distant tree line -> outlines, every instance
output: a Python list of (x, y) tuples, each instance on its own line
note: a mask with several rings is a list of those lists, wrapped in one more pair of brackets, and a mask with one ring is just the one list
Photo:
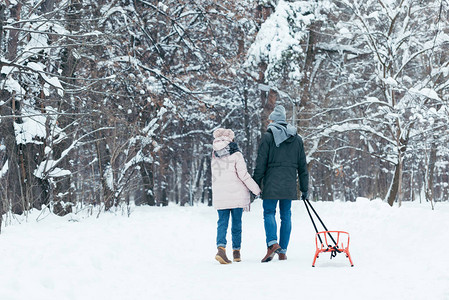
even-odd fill
[(305, 142), (311, 179), (311, 196), (313, 200), (334, 200), (353, 201), (359, 196), (384, 199), (392, 205), (396, 201), (428, 201), (432, 203), (449, 200), (449, 95), (449, 4), (442, 0), (400, 0), (278, 1), (98, 0), (49, 0), (33, 1), (5, 0), (0, 7), (0, 215), (8, 212), (20, 214), (33, 208), (49, 207), (56, 215), (71, 213), (75, 204), (92, 205), (107, 210), (124, 203), (153, 205), (211, 203), (210, 155), (213, 130), (219, 127), (233, 128), (250, 170), (254, 163), (261, 133), (265, 131), (268, 115), (277, 103), (287, 107), (289, 120), (296, 125)]

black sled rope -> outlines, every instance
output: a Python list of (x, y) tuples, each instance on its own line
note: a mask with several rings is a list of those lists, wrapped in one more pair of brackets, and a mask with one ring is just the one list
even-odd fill
[[(318, 233), (319, 232), (309, 208), (310, 207), (315, 215), (318, 219), (326, 231), (328, 231), (328, 229), (327, 228), (315, 210), (307, 198), (303, 200), (310, 218), (317, 234), (321, 244), (323, 244), (321, 237)], [(337, 253), (341, 253), (342, 252), (338, 247), (337, 243), (331, 234), (328, 232), (327, 234), (329, 235), (332, 240), (334, 244), (334, 246), (330, 245), (327, 245), (327, 246), (331, 253), (331, 259), (337, 255)]]

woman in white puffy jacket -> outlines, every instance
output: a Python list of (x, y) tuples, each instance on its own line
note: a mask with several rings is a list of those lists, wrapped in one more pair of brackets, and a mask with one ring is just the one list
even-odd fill
[(241, 261), (240, 255), (242, 224), (242, 214), (244, 209), (249, 211), (250, 203), (250, 190), (254, 195), (259, 195), (261, 191), (257, 184), (248, 173), (246, 164), (242, 154), (234, 141), (234, 132), (229, 129), (219, 128), (212, 133), (214, 137), (211, 167), (212, 175), (212, 194), (213, 206), (218, 210), (217, 235), (217, 244), (218, 252), (214, 258), (222, 264), (227, 264), (232, 262), (226, 257), (226, 236), (230, 215), (232, 219), (232, 225), (231, 229), (232, 237), (233, 258), (235, 262)]

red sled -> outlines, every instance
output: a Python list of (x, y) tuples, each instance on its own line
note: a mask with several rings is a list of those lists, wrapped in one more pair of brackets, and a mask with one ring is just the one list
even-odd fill
[[(329, 231), (311, 204), (308, 199), (304, 199), (304, 203), (315, 230), (316, 232), (315, 240), (316, 242), (316, 249), (313, 261), (312, 267), (315, 267), (316, 260), (321, 253), (327, 252), (331, 252), (331, 259), (339, 253), (345, 253), (350, 262), (351, 267), (355, 266), (354, 265), (352, 259), (349, 252), (349, 242), (350, 240), (349, 233), (344, 231)], [(310, 208), (323, 226), (326, 231), (318, 231), (317, 227), (310, 211)], [(328, 239), (328, 237), (332, 240), (333, 247)], [(337, 235), (336, 239), (332, 236)]]
[[(317, 233), (315, 237), (316, 243), (316, 250), (313, 261), (312, 267), (315, 267), (316, 260), (321, 253), (330, 252), (331, 254), (331, 258), (336, 256), (338, 252), (339, 253), (345, 253), (348, 259), (352, 268), (354, 265), (349, 252), (349, 247), (350, 237), (348, 232), (342, 231), (322, 231)], [(335, 242), (335, 246), (330, 245), (328, 238), (329, 237), (334, 241), (332, 234), (336, 235), (337, 237)]]

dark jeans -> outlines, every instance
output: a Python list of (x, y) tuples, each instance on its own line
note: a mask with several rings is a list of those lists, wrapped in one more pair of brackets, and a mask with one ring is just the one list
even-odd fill
[(232, 209), (228, 209), (218, 210), (218, 216), (219, 218), (217, 224), (217, 247), (226, 247), (227, 242), (226, 238), (229, 220), (229, 216), (232, 215), (232, 225), (231, 229), (232, 237), (232, 246), (233, 250), (240, 250), (241, 246), (242, 221), (243, 208), (236, 208)]
[(266, 236), (266, 242), (268, 247), (276, 243), (278, 239), (277, 236), (277, 226), (275, 217), (277, 204), (279, 201), (280, 216), (281, 220), (280, 233), (280, 237), (279, 244), (281, 248), (280, 253), (286, 253), (289, 242), (291, 230), (291, 206), (292, 200), (288, 200), (284, 199), (281, 200), (265, 199), (263, 200), (264, 218), (264, 224)]

